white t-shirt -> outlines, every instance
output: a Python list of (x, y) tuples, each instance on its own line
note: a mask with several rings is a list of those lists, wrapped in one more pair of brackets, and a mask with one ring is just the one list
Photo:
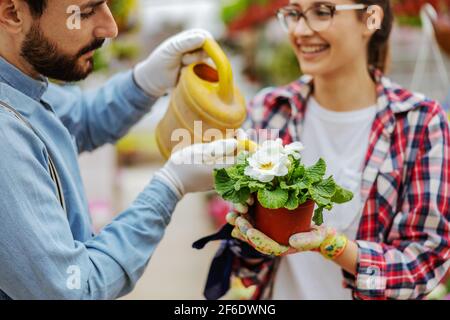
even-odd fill
[[(348, 112), (336, 112), (328, 110), (319, 105), (312, 96), (308, 103), (305, 115), (303, 131), (300, 138), (306, 149), (302, 153), (302, 161), (308, 166), (312, 165), (321, 157), (327, 162), (327, 176), (332, 175), (338, 184), (354, 192), (354, 198), (348, 203), (337, 205), (330, 211), (324, 210), (324, 223), (347, 235), (351, 239), (355, 239), (361, 216), (362, 206), (360, 194), (362, 175), (362, 168), (368, 147), (370, 131), (376, 114), (376, 106)], [(319, 253), (311, 252), (305, 252), (282, 258), (275, 280), (273, 296), (274, 299), (327, 299), (351, 299), (351, 291), (342, 287), (343, 278), (341, 268), (331, 261), (326, 260)]]

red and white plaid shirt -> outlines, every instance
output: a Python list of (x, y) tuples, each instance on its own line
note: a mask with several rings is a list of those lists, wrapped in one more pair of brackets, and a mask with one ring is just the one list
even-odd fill
[[(351, 288), (355, 299), (421, 299), (434, 288), (445, 275), (450, 266), (450, 140), (449, 127), (446, 115), (438, 103), (427, 99), (422, 95), (410, 92), (393, 83), (378, 71), (374, 71), (373, 76), (377, 84), (378, 102), (377, 114), (373, 124), (363, 170), (361, 194), (364, 205), (356, 240), (359, 250), (356, 277), (344, 272), (344, 286)], [(303, 121), (308, 98), (314, 88), (310, 77), (303, 77), (287, 86), (264, 90), (253, 99), (249, 106), (249, 118), (246, 126), (255, 129), (279, 129), (284, 143), (301, 140)], [(245, 285), (257, 284), (258, 288), (253, 298), (267, 298), (276, 269), (277, 259), (257, 266), (248, 267), (243, 258), (234, 258), (233, 274), (241, 278)]]

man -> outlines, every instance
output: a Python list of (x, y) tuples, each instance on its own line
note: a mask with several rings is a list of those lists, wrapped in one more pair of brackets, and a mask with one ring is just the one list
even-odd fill
[[(76, 154), (93, 150), (107, 143), (113, 143), (126, 134), (129, 128), (150, 110), (156, 99), (175, 85), (182, 62), (192, 62), (202, 58), (202, 52), (189, 53), (201, 47), (209, 33), (199, 30), (187, 31), (168, 40), (133, 70), (114, 76), (102, 89), (87, 93), (50, 84), (46, 77), (67, 81), (76, 81), (86, 78), (93, 70), (93, 51), (100, 47), (106, 38), (114, 38), (117, 34), (117, 27), (105, 0), (0, 0), (0, 149), (0, 262), (0, 299), (113, 299), (130, 292), (141, 275), (161, 238), (179, 199), (187, 192), (209, 190), (212, 185), (211, 171), (217, 159), (234, 154), (237, 140), (226, 140), (207, 145), (195, 145), (175, 154), (142, 192), (131, 206), (121, 214), (97, 236), (93, 235)], [(213, 148), (216, 156), (208, 165), (187, 164), (190, 157), (200, 155)], [(67, 9), (74, 5), (80, 8), (80, 28), (69, 29), (66, 23), (70, 15)]]

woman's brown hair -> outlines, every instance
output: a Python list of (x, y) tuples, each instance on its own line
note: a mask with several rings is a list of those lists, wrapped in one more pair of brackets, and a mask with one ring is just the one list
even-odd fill
[(368, 65), (375, 68), (379, 69), (384, 72), (386, 72), (389, 58), (389, 40), (391, 32), (393, 25), (394, 16), (393, 11), (390, 0), (355, 0), (355, 2), (367, 5), (367, 6), (376, 5), (380, 6), (384, 12), (384, 16), (383, 20), (381, 24), (381, 28), (374, 33), (368, 45)]

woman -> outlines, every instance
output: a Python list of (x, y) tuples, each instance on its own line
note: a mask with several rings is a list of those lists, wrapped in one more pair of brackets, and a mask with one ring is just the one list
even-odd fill
[[(402, 88), (383, 76), (393, 16), (389, 0), (330, 0), (325, 2), (314, 0), (291, 0), (289, 5), (279, 11), (278, 16), (286, 30), (303, 72), (308, 75), (284, 87), (264, 90), (254, 98), (249, 108), (249, 126), (255, 129), (279, 129), (284, 143), (301, 140), (306, 147), (301, 156), (305, 164), (312, 164), (321, 156), (328, 164), (328, 174), (332, 174), (338, 183), (353, 191), (355, 199), (344, 205), (336, 206), (331, 214), (325, 214), (325, 225), (310, 233), (294, 235), (290, 240), (291, 247), (280, 259), (257, 254), (240, 240), (246, 241), (261, 252), (268, 252), (267, 247), (273, 242), (255, 229), (242, 217), (230, 214), (227, 220), (236, 227), (233, 235), (241, 240), (230, 239), (224, 242), (221, 251), (231, 255), (232, 275), (241, 279), (245, 286), (256, 285), (253, 298), (296, 299), (421, 299), (436, 286), (450, 267), (450, 147), (448, 123), (441, 107), (435, 102)], [(217, 255), (213, 264), (206, 292), (206, 296), (217, 298), (227, 289), (227, 284), (218, 285), (215, 275), (221, 255)], [(324, 245), (334, 248), (325, 260)]]

